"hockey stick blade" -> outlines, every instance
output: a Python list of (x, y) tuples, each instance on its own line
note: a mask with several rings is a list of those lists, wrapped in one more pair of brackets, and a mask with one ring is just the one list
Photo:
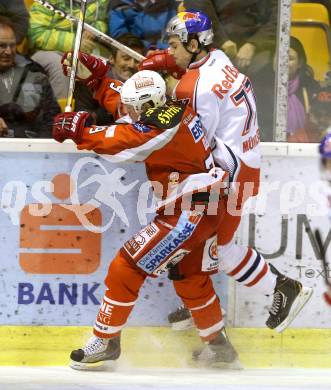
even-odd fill
[(316, 229), (315, 232), (315, 236), (317, 243), (319, 251), (323, 269), (324, 273), (324, 278), (325, 282), (328, 287), (331, 287), (331, 280), (329, 280), (328, 276), (329, 268), (328, 261), (327, 263), (325, 249), (323, 244), (321, 234), (319, 229)]

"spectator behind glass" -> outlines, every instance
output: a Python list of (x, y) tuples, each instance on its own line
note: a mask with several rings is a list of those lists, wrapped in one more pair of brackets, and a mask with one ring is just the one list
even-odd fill
[[(308, 114), (309, 114), (311, 101), (314, 94), (319, 92), (320, 88), (320, 84), (314, 79), (313, 70), (307, 63), (306, 55), (302, 44), (296, 37), (290, 37), (289, 62), (288, 104), (287, 138), (288, 142), (319, 142), (310, 125)], [(257, 103), (260, 109), (258, 115), (262, 141), (272, 141), (273, 121), (272, 111), (274, 92), (274, 79), (269, 77), (270, 73), (275, 71), (275, 56), (273, 55), (269, 62), (259, 73), (259, 77), (257, 77), (254, 84), (254, 88), (257, 98)]]
[(0, 0), (0, 15), (8, 17), (13, 23), (16, 32), (17, 44), (21, 43), (25, 37), (27, 37), (29, 22), (29, 15), (23, 0), (10, 0), (12, 1), (4, 0)]
[[(112, 48), (111, 53), (109, 59), (110, 64), (112, 65), (110, 77), (124, 82), (129, 79), (132, 75), (138, 71), (138, 66), (139, 62), (131, 57), (127, 54), (120, 50), (116, 48)], [(123, 44), (134, 50), (140, 54), (144, 55), (144, 42), (138, 37), (129, 33), (121, 36), (116, 39)]]
[(39, 66), (35, 64), (30, 60), (16, 54), (16, 39), (15, 28), (10, 19), (0, 15), (0, 123), (0, 137), (7, 137), (31, 138), (40, 137), (51, 138), (51, 129), (53, 117), (61, 111), (55, 99), (50, 85), (45, 75), (39, 71)]
[[(72, 50), (75, 37), (76, 28), (71, 22), (57, 14), (34, 2), (30, 9), (29, 46), (35, 53), (31, 58), (40, 64), (46, 71), (55, 94), (58, 99), (66, 97), (68, 86), (68, 79), (63, 76), (61, 62), (62, 53)], [(109, 0), (88, 0), (86, 8), (85, 22), (103, 32), (107, 32), (107, 17)], [(81, 50), (87, 53), (91, 53), (98, 55), (108, 56), (109, 52), (101, 45), (96, 43), (92, 35), (84, 30), (81, 45)], [(79, 0), (50, 0), (49, 3), (69, 14), (79, 17), (80, 4)]]
[(289, 62), (289, 71), (288, 94), (288, 115), (287, 128), (288, 136), (287, 138), (288, 142), (318, 142), (321, 136), (317, 136), (310, 129), (308, 117), (310, 110), (310, 105), (314, 94), (320, 90), (320, 85), (314, 78), (314, 74), (312, 68), (307, 64), (307, 60), (303, 45), (301, 43), (296, 37), (290, 37)]
[(310, 116), (311, 126), (315, 133), (317, 137), (322, 138), (326, 133), (331, 131), (331, 87), (325, 87), (318, 92), (314, 95), (311, 103)]
[[(93, 100), (92, 92), (82, 83), (76, 83), (75, 96), (76, 103), (75, 106), (76, 111), (88, 111), (94, 118), (98, 125), (107, 125), (114, 120), (111, 115), (102, 107), (98, 103), (94, 98)], [(139, 62), (134, 59), (127, 54), (115, 48), (112, 48), (109, 60), (111, 67), (108, 77), (124, 82), (128, 79), (135, 73), (138, 71), (138, 66)], [(137, 37), (128, 33), (117, 38), (117, 41), (141, 54), (144, 52), (144, 42)]]
[(185, 9), (196, 9), (205, 12), (212, 20), (215, 35), (214, 40), (214, 45), (223, 50), (240, 70), (251, 77), (256, 74), (268, 61), (270, 52), (274, 50), (276, 40), (278, 5), (278, 0), (184, 0), (182, 3)]
[(167, 23), (176, 13), (178, 2), (175, 0), (113, 0), (110, 2), (109, 23), (109, 33), (114, 39), (126, 33), (130, 33), (138, 37), (143, 40), (146, 48), (157, 48), (162, 49), (168, 46), (163, 40), (163, 36)]

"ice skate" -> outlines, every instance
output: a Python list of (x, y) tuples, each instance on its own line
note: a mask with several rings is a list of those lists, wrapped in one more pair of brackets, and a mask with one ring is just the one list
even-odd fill
[(226, 334), (225, 329), (222, 330), (217, 337), (206, 345), (201, 349), (193, 352), (192, 358), (197, 364), (205, 367), (238, 370), (243, 368), (239, 360), (238, 354), (229, 340)]
[(280, 332), (284, 331), (297, 316), (301, 310), (311, 297), (314, 289), (308, 287), (304, 287), (300, 282), (287, 277), (278, 271), (270, 263), (270, 268), (273, 273), (277, 274), (277, 279), (272, 306), (269, 312), (270, 315), (265, 324), (271, 329), (273, 329), (280, 333)]
[(106, 362), (113, 361), (119, 358), (121, 352), (120, 341), (120, 337), (117, 337), (108, 339), (92, 336), (87, 343), (83, 349), (79, 349), (72, 351), (70, 356), (71, 360), (70, 367), (74, 369), (81, 370), (92, 370), (99, 369), (104, 366)]
[(168, 315), (168, 320), (173, 330), (178, 331), (187, 330), (193, 328), (194, 326), (193, 320), (190, 313), (189, 309), (188, 309), (183, 305), (181, 306), (180, 306), (173, 312)]

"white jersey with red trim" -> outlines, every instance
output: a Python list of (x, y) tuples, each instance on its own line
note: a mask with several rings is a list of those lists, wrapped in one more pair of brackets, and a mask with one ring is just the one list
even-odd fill
[[(255, 95), (249, 78), (237, 70), (226, 55), (220, 50), (212, 50), (208, 55), (198, 62), (194, 63), (178, 83), (174, 91), (174, 99), (182, 100), (189, 104), (198, 114), (207, 133), (207, 138), (213, 148), (213, 155), (216, 162), (224, 169), (233, 170), (233, 157), (231, 151), (247, 165), (252, 168), (260, 168), (259, 128), (257, 118)], [(214, 141), (216, 144), (214, 149)]]

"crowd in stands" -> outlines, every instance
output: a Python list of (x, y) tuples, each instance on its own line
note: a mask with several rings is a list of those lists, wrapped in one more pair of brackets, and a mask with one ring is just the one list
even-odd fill
[[(273, 117), (275, 74), (274, 69), (277, 31), (277, 20), (279, 1), (273, 0), (88, 0), (85, 22), (145, 56), (157, 49), (167, 48), (165, 28), (171, 17), (181, 10), (200, 9), (211, 18), (215, 34), (214, 46), (223, 50), (238, 68), (252, 80), (257, 99), (261, 141), (271, 141), (273, 137)], [(67, 97), (68, 79), (62, 74), (61, 60), (63, 53), (72, 50), (75, 36), (75, 24), (58, 13), (32, 0), (14, 0), (7, 2), (0, 0), (0, 137), (51, 137), (50, 130), (51, 118), (62, 109), (58, 106)], [(328, 80), (315, 80), (314, 73), (307, 60), (304, 47), (298, 39), (291, 37), (289, 56), (288, 142), (318, 142), (325, 125), (319, 123), (329, 116), (330, 99), (324, 99), (329, 93)], [(138, 68), (138, 62), (119, 50), (102, 44), (90, 33), (85, 30), (82, 38), (81, 51), (106, 58), (111, 64), (111, 76), (125, 82)], [(92, 113), (96, 123), (102, 125), (112, 122), (112, 116), (99, 106), (86, 86), (77, 82), (74, 97), (76, 110), (85, 110)], [(79, 17), (80, 0), (49, 0), (50, 4), (66, 13)], [(331, 1), (319, 1), (331, 12)]]
[(60, 110), (58, 103), (54, 96), (53, 91), (43, 68), (38, 64), (28, 58), (16, 54), (16, 43), (17, 39), (14, 25), (9, 18), (0, 15), (0, 122), (0, 136), (5, 137), (32, 138), (40, 137), (42, 138), (51, 136), (52, 119)]

